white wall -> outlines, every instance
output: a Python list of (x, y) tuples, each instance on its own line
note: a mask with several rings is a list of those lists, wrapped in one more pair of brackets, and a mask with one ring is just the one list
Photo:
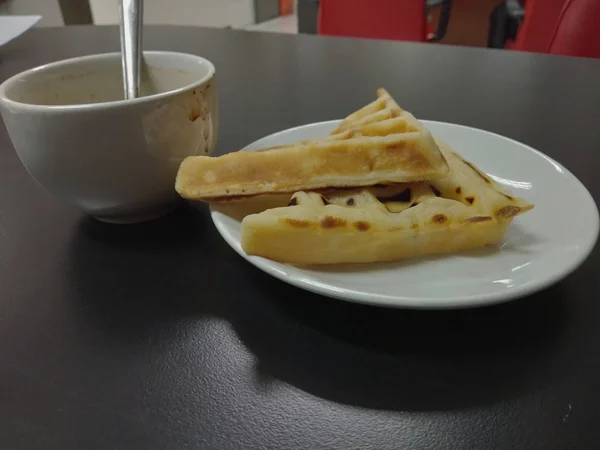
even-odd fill
[[(37, 26), (59, 26), (64, 25), (64, 23), (58, 0), (8, 0), (7, 2), (0, 4), (0, 15), (41, 15), (42, 19), (37, 24)], [(108, 0), (99, 0), (103, 2)]]
[[(253, 0), (144, 0), (145, 15), (144, 13), (145, 24), (162, 24), (187, 25), (243, 28), (254, 23), (254, 7)], [(58, 0), (8, 0), (7, 2), (0, 4), (0, 14), (27, 15), (34, 14), (43, 16), (37, 26), (59, 26), (64, 24)], [(119, 18), (118, 4), (120, 0), (89, 0), (95, 24), (118, 24)]]
[[(210, 26), (218, 27), (231, 26), (235, 28), (241, 28), (254, 23), (254, 13), (253, 0), (144, 0), (144, 20), (146, 24), (164, 24)], [(117, 24), (119, 20), (119, 0), (89, 0), (95, 24)]]

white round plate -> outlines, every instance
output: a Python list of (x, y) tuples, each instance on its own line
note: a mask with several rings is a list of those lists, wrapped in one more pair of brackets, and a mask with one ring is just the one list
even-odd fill
[[(516, 195), (523, 197), (536, 206), (533, 210), (515, 219), (506, 234), (498, 251), (481, 251), (398, 262), (325, 266), (301, 268), (245, 254), (240, 245), (241, 229), (239, 220), (225, 214), (221, 206), (211, 207), (212, 218), (219, 232), (234, 250), (251, 263), (271, 275), (303, 289), (339, 299), (391, 307), (422, 308), (462, 308), (502, 302), (532, 293), (559, 281), (578, 267), (587, 257), (595, 245), (599, 230), (599, 216), (594, 200), (579, 180), (560, 164), (531, 147), (499, 135), (476, 129), (442, 122), (422, 121), (436, 137), (446, 142), (458, 152)], [(258, 140), (244, 150), (249, 150), (292, 143), (327, 136), (340, 121), (332, 121), (307, 125), (283, 131)]]

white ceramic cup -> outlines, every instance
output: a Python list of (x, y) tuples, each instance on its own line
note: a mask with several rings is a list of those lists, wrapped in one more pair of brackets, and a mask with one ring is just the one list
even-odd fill
[(130, 223), (153, 219), (171, 210), (180, 200), (173, 187), (180, 162), (187, 156), (211, 154), (215, 148), (218, 131), (218, 108), (215, 69), (211, 62), (199, 56), (172, 52), (144, 51), (145, 66), (142, 76), (141, 97), (124, 101), (120, 53), (113, 53), (80, 57), (53, 63), (26, 71), (10, 78), (0, 85), (0, 111), (13, 144), (23, 164), (35, 180), (52, 194), (79, 207), (92, 216), (107, 222)]

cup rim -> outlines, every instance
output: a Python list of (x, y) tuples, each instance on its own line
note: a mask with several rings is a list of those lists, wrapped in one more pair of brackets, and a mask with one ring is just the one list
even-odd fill
[(37, 111), (67, 112), (104, 109), (111, 109), (148, 103), (167, 98), (202, 86), (214, 77), (216, 71), (213, 62), (201, 56), (188, 53), (169, 51), (152, 50), (143, 52), (144, 55), (170, 55), (188, 58), (193, 58), (208, 65), (208, 73), (194, 82), (169, 91), (131, 99), (124, 99), (105, 102), (65, 105), (46, 105), (21, 102), (8, 98), (6, 92), (12, 85), (18, 82), (28, 75), (74, 64), (80, 62), (104, 59), (116, 57), (120, 58), (120, 52), (111, 52), (88, 55), (64, 59), (37, 66), (18, 73), (10, 77), (0, 84), (0, 106), (3, 102), (7, 107), (14, 107), (22, 110)]

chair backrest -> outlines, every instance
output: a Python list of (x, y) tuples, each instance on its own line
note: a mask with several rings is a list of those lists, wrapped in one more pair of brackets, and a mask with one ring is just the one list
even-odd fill
[(567, 0), (563, 8), (556, 28), (555, 29), (548, 47), (548, 53), (573, 56), (600, 58), (600, 0)]
[(320, 0), (318, 23), (318, 33), (325, 35), (412, 41), (426, 41), (426, 16), (424, 0)]
[(518, 50), (536, 52), (547, 52), (552, 36), (560, 17), (563, 7), (567, 0), (526, 0), (525, 5), (525, 15), (523, 24), (519, 28), (513, 47), (514, 49)]

